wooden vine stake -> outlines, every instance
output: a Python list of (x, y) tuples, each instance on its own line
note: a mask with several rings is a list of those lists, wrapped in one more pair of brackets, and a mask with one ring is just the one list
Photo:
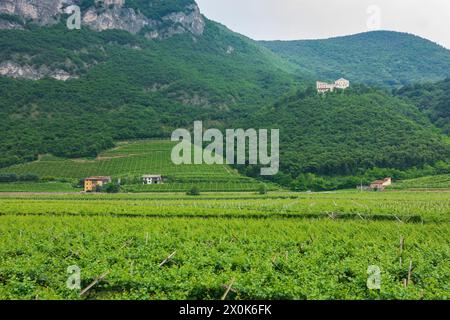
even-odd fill
[(173, 253), (168, 256), (165, 260), (160, 263), (159, 267), (162, 267), (163, 266), (168, 262), (175, 256), (176, 252), (175, 250)]
[(133, 275), (134, 273), (134, 260), (132, 260), (130, 264), (130, 275)]
[(87, 292), (99, 282), (103, 280), (110, 272), (109, 270), (103, 274), (95, 279), (91, 284), (81, 291), (80, 296), (84, 296)]
[(412, 271), (412, 259), (410, 259), (409, 267), (408, 272), (407, 286), (408, 285), (412, 284), (411, 283)]
[(394, 215), (394, 216), (398, 222), (402, 223), (403, 224), (404, 223), (398, 216)]
[(232, 287), (235, 281), (235, 278), (233, 278), (231, 282), (227, 287), (226, 285), (226, 290), (221, 299), (221, 300), (225, 300), (229, 293), (232, 289)]
[(399, 251), (400, 259), (399, 257), (400, 266), (402, 266), (402, 257), (404, 245), (404, 238), (402, 235), (400, 238), (400, 244)]

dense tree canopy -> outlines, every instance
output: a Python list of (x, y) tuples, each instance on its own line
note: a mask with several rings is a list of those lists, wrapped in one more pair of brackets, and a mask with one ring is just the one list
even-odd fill
[[(450, 159), (450, 144), (415, 106), (392, 96), (390, 93), (358, 86), (353, 88), (324, 95), (318, 94), (313, 90), (300, 90), (296, 95), (288, 96), (276, 103), (273, 107), (264, 109), (252, 117), (253, 125), (257, 127), (280, 128), (281, 174), (274, 180), (288, 186), (296, 178), (302, 183), (313, 180), (314, 175), (331, 178), (341, 176), (364, 176), (367, 171), (376, 168), (389, 168), (404, 171), (414, 167), (422, 168), (427, 165)], [(360, 183), (356, 178), (342, 182), (353, 187)], [(248, 174), (257, 176), (257, 172), (250, 167), (240, 169)], [(314, 181), (326, 188), (327, 184), (325, 180)], [(379, 171), (380, 175), (397, 172)], [(377, 175), (372, 174), (367, 176), (369, 179)]]
[(400, 96), (413, 103), (428, 116), (435, 125), (443, 129), (446, 134), (450, 136), (450, 78), (443, 81), (435, 83), (417, 84), (402, 88), (394, 92), (396, 95)]
[(347, 36), (321, 40), (277, 41), (260, 42), (265, 46), (289, 61), (296, 64), (299, 72), (308, 73), (320, 80), (331, 81), (344, 77), (353, 82), (364, 83), (373, 85), (398, 87), (407, 84), (423, 81), (438, 81), (450, 76), (450, 51), (432, 42), (410, 34), (385, 31), (376, 31)]

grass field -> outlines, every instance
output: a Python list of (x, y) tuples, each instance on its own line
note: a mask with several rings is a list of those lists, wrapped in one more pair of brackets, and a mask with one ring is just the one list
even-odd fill
[(37, 183), (29, 182), (17, 182), (15, 183), (0, 183), (0, 192), (77, 192), (82, 191), (82, 189), (73, 187), (72, 183), (52, 182)]
[[(166, 183), (162, 185), (151, 185), (145, 186), (137, 183), (125, 185), (124, 192), (179, 192), (186, 191), (195, 186), (202, 191), (256, 191), (262, 183), (250, 178), (241, 175), (227, 165), (174, 165), (171, 160), (171, 151), (175, 143), (168, 141), (143, 140), (145, 141), (123, 142), (116, 147), (101, 154), (95, 159), (63, 159), (48, 155), (41, 156), (38, 161), (0, 169), (0, 173), (14, 173), (21, 175), (30, 173), (38, 175), (42, 178), (47, 177), (73, 179), (81, 179), (91, 176), (111, 176), (115, 179), (139, 178), (142, 174), (162, 174), (166, 179)], [(54, 188), (45, 189), (45, 185), (41, 185), (42, 191), (68, 191), (66, 190), (54, 190)], [(265, 184), (270, 191), (279, 187), (269, 184)], [(10, 191), (7, 186), (0, 185), (0, 191)], [(30, 185), (30, 189), (25, 191), (36, 191), (37, 185)], [(13, 188), (18, 189), (15, 184)]]
[[(181, 194), (56, 195), (36, 194), (0, 195), (0, 299), (219, 299), (225, 291), (224, 286), (235, 279), (229, 299), (448, 299), (450, 279), (450, 197), (448, 192), (399, 192), (367, 193), (350, 192), (307, 194), (272, 192), (264, 196), (253, 193), (214, 193), (191, 197)], [(78, 290), (69, 290), (66, 286), (68, 266), (80, 266), (83, 289), (99, 276), (107, 273), (106, 277), (80, 298)], [(381, 268), (381, 290), (367, 289), (368, 268), (371, 264)], [(160, 268), (159, 264), (175, 251), (174, 257)], [(404, 238), (404, 246), (400, 249), (400, 238)], [(409, 273), (410, 282), (404, 285)]]

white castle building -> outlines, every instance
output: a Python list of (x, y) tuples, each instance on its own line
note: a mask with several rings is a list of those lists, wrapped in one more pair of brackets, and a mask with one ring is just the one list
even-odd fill
[(97, 0), (94, 2), (98, 3), (102, 3), (106, 6), (111, 6), (123, 7), (125, 0)]
[(332, 92), (336, 89), (340, 89), (344, 90), (350, 87), (350, 82), (343, 78), (341, 78), (337, 80), (332, 84), (331, 84), (324, 82), (317, 81), (316, 84), (316, 88), (319, 93)]

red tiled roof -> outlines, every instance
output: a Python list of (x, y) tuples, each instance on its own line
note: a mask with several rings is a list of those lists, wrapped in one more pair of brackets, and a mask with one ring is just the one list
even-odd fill
[(84, 180), (111, 180), (111, 177), (103, 176), (95, 176), (87, 178)]

